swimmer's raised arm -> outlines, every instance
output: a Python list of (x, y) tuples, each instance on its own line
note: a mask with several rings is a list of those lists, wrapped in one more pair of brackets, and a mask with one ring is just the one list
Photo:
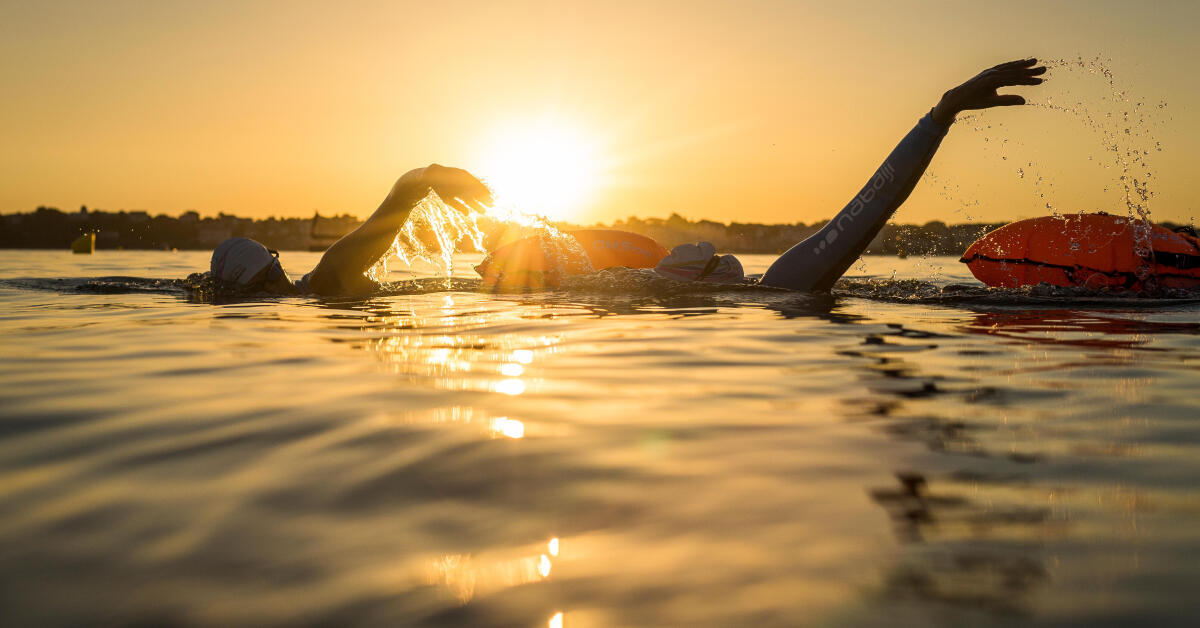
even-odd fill
[(940, 101), (930, 113), (934, 121), (947, 128), (957, 114), (966, 110), (983, 109), (1000, 106), (1024, 105), (1026, 101), (1022, 96), (1015, 94), (997, 94), (997, 88), (1020, 85), (1039, 85), (1045, 80), (1039, 77), (1048, 70), (1043, 66), (1035, 66), (1038, 60), (1031, 58), (1004, 63), (984, 71), (960, 85), (944, 93)]
[(433, 164), (427, 167), (413, 170), (400, 177), (379, 207), (362, 225), (333, 244), (325, 253), (316, 267), (308, 277), (308, 287), (313, 293), (326, 295), (363, 294), (371, 292), (376, 285), (363, 274), (386, 253), (413, 210), (431, 191), (436, 193), (445, 203), (462, 211), (480, 209), (492, 203), (491, 193), (485, 185), (465, 170)]
[(997, 88), (1018, 85), (1038, 85), (1044, 80), (1038, 77), (1046, 71), (1046, 67), (1035, 67), (1036, 59), (1025, 59), (997, 65), (944, 93), (937, 105), (905, 136), (861, 190), (840, 213), (815, 234), (789, 249), (775, 261), (762, 278), (762, 284), (799, 290), (827, 291), (861, 254), (891, 216), (907, 198), (930, 162), (955, 116), (965, 110), (1025, 104), (1024, 98), (1014, 94), (997, 94)]

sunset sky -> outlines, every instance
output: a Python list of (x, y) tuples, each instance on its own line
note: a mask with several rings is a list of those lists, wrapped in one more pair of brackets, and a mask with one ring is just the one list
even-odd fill
[(1129, 102), (1114, 103), (1103, 77), (1075, 65), (1052, 68), (1047, 85), (1019, 90), (1034, 102), (1086, 107), (1097, 123), (1089, 125), (1080, 114), (1032, 106), (989, 111), (952, 128), (927, 177), (897, 216), (901, 222), (1003, 220), (1061, 211), (1096, 210), (1125, 213), (1114, 158), (1098, 131), (1111, 131), (1121, 150), (1147, 151), (1155, 219), (1200, 219), (1200, 191), (1191, 172), (1200, 158), (1200, 46), (1194, 34), (1200, 11), (1194, 2), (919, 3), (915, 2), (485, 2), (72, 2), (0, 0), (0, 212), (29, 211), (40, 205), (216, 214), (307, 216), (313, 212), (369, 215), (401, 173), (432, 162), (464, 167), (556, 217), (580, 223), (673, 213), (721, 221), (810, 222), (829, 218), (849, 200), (898, 139), (951, 87), (993, 64), (1025, 56), (1053, 59), (1100, 58)]

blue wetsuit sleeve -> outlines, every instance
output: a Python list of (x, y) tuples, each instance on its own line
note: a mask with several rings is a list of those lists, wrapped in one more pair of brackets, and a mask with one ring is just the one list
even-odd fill
[(827, 291), (858, 257), (911, 192), (931, 160), (947, 130), (926, 114), (893, 150), (854, 199), (819, 231), (786, 251), (767, 270), (761, 281), (762, 285), (809, 291)]

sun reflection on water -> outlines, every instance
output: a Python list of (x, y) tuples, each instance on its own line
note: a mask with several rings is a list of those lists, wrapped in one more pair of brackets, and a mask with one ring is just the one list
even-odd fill
[[(501, 589), (518, 586), (547, 579), (551, 573), (553, 565), (552, 556), (556, 556), (558, 539), (554, 538), (548, 544), (552, 550), (549, 554), (537, 552), (511, 557), (486, 558), (473, 556), (469, 554), (449, 554), (435, 557), (425, 563), (422, 579), (426, 584), (444, 587), (461, 603), (465, 604), (476, 596)], [(560, 626), (562, 612), (557, 615)]]
[(501, 365), (500, 370), (501, 374), (510, 377), (518, 377), (523, 374), (524, 368), (519, 364), (509, 363)]
[(514, 396), (520, 395), (524, 393), (526, 389), (524, 382), (519, 379), (506, 379), (495, 383), (492, 388), (493, 391), (507, 395)]
[(391, 371), (413, 382), (449, 390), (469, 390), (490, 392), (508, 396), (523, 395), (542, 380), (530, 378), (535, 357), (544, 357), (557, 353), (564, 338), (563, 333), (535, 334), (504, 331), (496, 334), (496, 326), (508, 327), (510, 323), (527, 324), (527, 317), (520, 308), (509, 312), (506, 304), (471, 302), (468, 295), (455, 294), (432, 297), (419, 296), (403, 299), (402, 309), (397, 307), (401, 303), (387, 303), (388, 310), (366, 318), (363, 330), (374, 336), (363, 341), (366, 348), (375, 352)]
[(523, 437), (525, 433), (525, 427), (523, 422), (518, 420), (505, 417), (499, 417), (491, 421), (491, 429), (494, 435), (501, 435), (515, 439), (519, 439)]

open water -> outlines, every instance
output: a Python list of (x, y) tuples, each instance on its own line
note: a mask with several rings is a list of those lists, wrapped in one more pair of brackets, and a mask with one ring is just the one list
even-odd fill
[[(770, 290), (632, 290), (589, 284), (535, 295), (491, 295), (469, 282), (433, 283), (364, 301), (294, 298), (215, 304), (191, 302), (173, 283), (120, 278), (178, 279), (207, 267), (208, 253), (0, 251), (0, 614), (5, 625), (379, 625), (584, 626), (1194, 625), (1200, 570), (1200, 309), (1195, 300), (1138, 300), (985, 291), (952, 259), (867, 258), (829, 297)], [(297, 276), (314, 266), (318, 254), (284, 253), (285, 266)], [(762, 272), (770, 256), (741, 256), (749, 272)]]

